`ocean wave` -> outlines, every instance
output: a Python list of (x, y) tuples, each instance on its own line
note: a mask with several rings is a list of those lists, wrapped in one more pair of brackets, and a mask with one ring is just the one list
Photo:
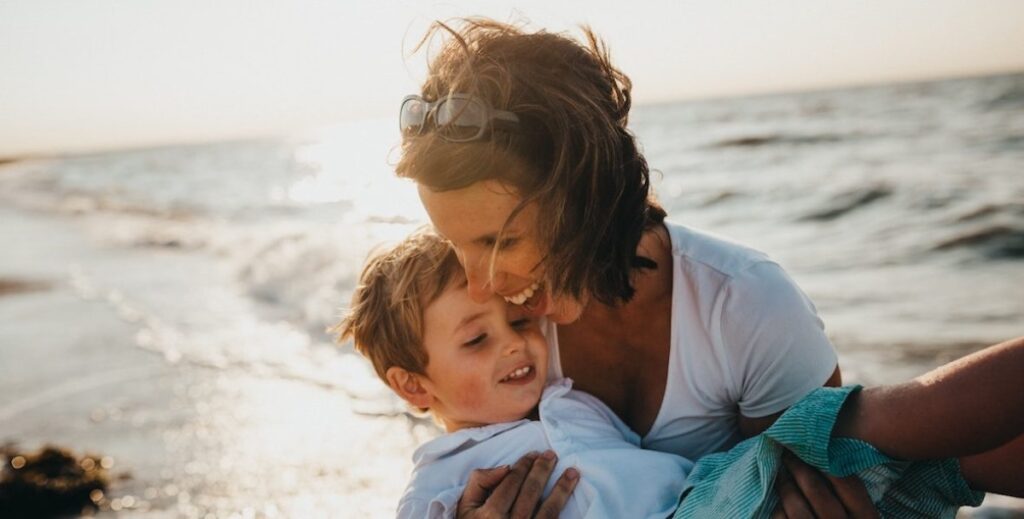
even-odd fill
[(752, 135), (728, 138), (719, 140), (708, 145), (707, 148), (747, 148), (778, 145), (810, 145), (835, 143), (848, 140), (851, 136), (837, 134), (802, 135), (775, 134), (771, 135)]
[(742, 196), (740, 192), (732, 190), (726, 189), (710, 193), (703, 198), (697, 203), (698, 207), (710, 207), (726, 201), (728, 201), (736, 198)]
[(1000, 109), (1008, 107), (1012, 107), (1020, 105), (1024, 105), (1024, 75), (1015, 81), (1011, 86), (991, 99), (986, 103), (987, 107)]
[(987, 203), (974, 208), (959, 215), (954, 218), (954, 223), (966, 223), (990, 218), (1007, 217), (1014, 219), (1024, 219), (1024, 202), (1009, 202), (1005, 203)]
[(36, 178), (19, 177), (4, 179), (5, 189), (0, 190), (0, 196), (5, 201), (19, 207), (36, 211), (77, 215), (105, 213), (106, 214), (117, 213), (126, 215), (150, 217), (175, 220), (183, 220), (203, 213), (198, 208), (181, 206), (172, 207), (132, 201), (120, 196), (115, 192), (93, 192), (76, 189), (61, 188), (54, 178), (41, 176)]
[(932, 247), (932, 251), (946, 251), (964, 248), (975, 250), (991, 259), (1024, 259), (1024, 228), (998, 224), (994, 224), (965, 231), (944, 239)]
[(994, 153), (1000, 153), (1024, 150), (1024, 135), (1010, 135), (1002, 137), (991, 143), (991, 147)]
[(350, 247), (342, 247), (331, 236), (319, 235), (315, 231), (303, 230), (272, 237), (248, 250), (243, 248), (236, 253), (237, 277), (247, 295), (260, 304), (265, 318), (285, 320), (299, 325), (311, 336), (327, 340), (327, 328), (335, 324), (353, 289), (363, 257), (353, 251), (365, 249), (349, 242)]
[(858, 209), (890, 196), (893, 192), (889, 186), (870, 186), (865, 188), (840, 193), (834, 196), (822, 207), (800, 217), (798, 221), (828, 221), (836, 219)]

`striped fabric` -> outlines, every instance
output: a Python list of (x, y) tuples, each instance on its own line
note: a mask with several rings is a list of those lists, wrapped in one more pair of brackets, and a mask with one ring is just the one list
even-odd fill
[(960, 506), (979, 506), (985, 494), (971, 490), (961, 476), (958, 463), (955, 459), (921, 462), (898, 461), (884, 455), (866, 442), (848, 438), (829, 438), (840, 407), (849, 395), (859, 390), (860, 385), (838, 388), (819, 388), (789, 409), (766, 431), (737, 445), (729, 451), (705, 456), (698, 461), (685, 486), (674, 518), (768, 518), (778, 502), (773, 486), (785, 446), (804, 461), (822, 471), (841, 477), (855, 474), (861, 478), (881, 515), (886, 518), (954, 518)]

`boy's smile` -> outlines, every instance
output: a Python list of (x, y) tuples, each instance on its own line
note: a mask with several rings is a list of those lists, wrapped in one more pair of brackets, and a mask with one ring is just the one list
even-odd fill
[(494, 296), (483, 303), (476, 303), (470, 298), (464, 278), (452, 284), (424, 310), (423, 341), (429, 359), (421, 383), (431, 399), (429, 407), (450, 432), (463, 428), (517, 420), (527, 417), (540, 401), (547, 375), (548, 349), (536, 318), (529, 316), (523, 308), (506, 302), (500, 296)]

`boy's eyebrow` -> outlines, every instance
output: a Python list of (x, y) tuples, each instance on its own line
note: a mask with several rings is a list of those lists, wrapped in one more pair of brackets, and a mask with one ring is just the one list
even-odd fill
[(473, 321), (486, 314), (488, 310), (481, 310), (483, 311), (476, 312), (463, 318), (456, 327), (455, 330), (457, 331), (467, 324)]

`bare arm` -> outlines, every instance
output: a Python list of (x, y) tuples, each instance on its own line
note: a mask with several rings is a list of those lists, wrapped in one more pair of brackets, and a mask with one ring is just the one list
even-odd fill
[(832, 436), (855, 437), (871, 443), (887, 455), (900, 459), (913, 460), (970, 456), (986, 452), (1003, 445), (1024, 433), (1024, 336), (977, 352), (926, 374), (908, 383), (866, 389), (851, 397), (840, 413)]
[(976, 455), (960, 458), (961, 473), (971, 488), (1007, 495), (1019, 497), (1024, 497), (1024, 433), (1015, 439), (995, 449)]

